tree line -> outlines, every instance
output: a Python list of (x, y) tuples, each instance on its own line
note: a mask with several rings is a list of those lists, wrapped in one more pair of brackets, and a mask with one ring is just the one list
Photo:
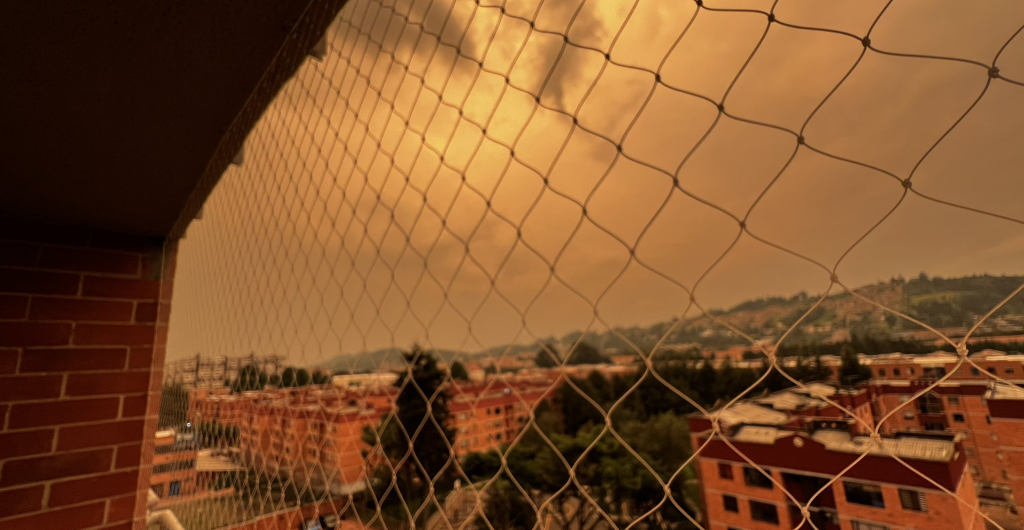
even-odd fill
[[(598, 528), (603, 520), (595, 505), (624, 525), (647, 513), (637, 528), (691, 529), (689, 518), (700, 519), (700, 495), (691, 466), (681, 467), (692, 454), (687, 416), (700, 406), (709, 409), (752, 388), (754, 393), (784, 389), (794, 384), (773, 369), (758, 385), (768, 366), (755, 369), (737, 367), (727, 360), (716, 368), (713, 363), (692, 358), (656, 360), (653, 366), (659, 377), (645, 371), (607, 378), (596, 372), (581, 378), (571, 377), (533, 408), (532, 420), (516, 440), (501, 447), (505, 462), (497, 451), (470, 453), (459, 460), (455, 455), (455, 439), (444, 385), (450, 380), (431, 353), (415, 347), (404, 355), (413, 370), (400, 374), (396, 418), (365, 429), (362, 438), (369, 448), (364, 456), (374, 472), (370, 481), (387, 522), (406, 528), (413, 526), (408, 514), (420, 513), (417, 527), (438, 511), (457, 480), (468, 480), (477, 485), (489, 484), (484, 493), (484, 513), (491, 526), (478, 517), (476, 530), (532, 530), (539, 516), (533, 507), (548, 503), (543, 516), (553, 518), (564, 528)], [(786, 370), (795, 379), (803, 382), (830, 379), (833, 373), (818, 358)], [(867, 375), (850, 349), (843, 352), (848, 365), (840, 368), (859, 378)], [(375, 510), (374, 499), (366, 495), (364, 510)], [(668, 484), (672, 498), (666, 498), (663, 484)]]

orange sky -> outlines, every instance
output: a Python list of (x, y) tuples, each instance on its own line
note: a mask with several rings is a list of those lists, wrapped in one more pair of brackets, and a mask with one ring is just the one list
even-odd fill
[[(981, 94), (990, 78), (985, 68), (962, 61), (899, 57), (870, 50), (802, 131), (809, 147), (883, 170), (841, 161), (799, 145), (787, 129), (798, 131), (863, 52), (862, 42), (838, 32), (864, 36), (886, 2), (861, 0), (779, 0), (774, 13), (783, 23), (835, 30), (809, 31), (773, 24), (754, 53), (768, 23), (764, 13), (699, 10), (690, 2), (603, 0), (511, 0), (500, 13), (494, 0), (404, 0), (393, 2), (352, 0), (330, 32), (324, 61), (308, 60), (249, 135), (243, 166), (230, 168), (182, 242), (168, 348), (171, 358), (202, 352), (209, 355), (282, 354), (309, 364), (338, 354), (414, 342), (467, 351), (581, 329), (654, 323), (686, 311), (690, 289), (704, 307), (726, 307), (751, 297), (827, 290), (832, 267), (850, 288), (899, 274), (1021, 273), (1024, 268), (1024, 177), (1024, 87), (994, 79), (974, 109), (926, 158), (929, 149)], [(1024, 22), (1024, 4), (1013, 1), (964, 3), (942, 0), (903, 0), (892, 3), (871, 32), (871, 44), (882, 51), (953, 57), (988, 64)], [(1024, 82), (1024, 34), (1008, 44), (997, 62), (1003, 76)], [(1007, 221), (906, 194), (900, 181), (913, 172), (913, 189), (933, 198), (1013, 218)], [(704, 1), (707, 7), (769, 10), (771, 1)], [(777, 128), (720, 116), (714, 103), (723, 101), (728, 114)], [(899, 203), (899, 207), (860, 243), (856, 242)]]

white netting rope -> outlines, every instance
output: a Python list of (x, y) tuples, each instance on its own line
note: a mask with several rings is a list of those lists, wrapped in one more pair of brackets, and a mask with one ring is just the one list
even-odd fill
[[(181, 249), (178, 281), (201, 284), (189, 307), (176, 300), (172, 335), (187, 335), (207, 353), (281, 355), (297, 366), (324, 361), (312, 355), (361, 352), (385, 345), (407, 350), (412, 335), (429, 351), (436, 350), (431, 330), (450, 325), (463, 329), (440, 386), (424, 389), (415, 379), (420, 350), (402, 367), (396, 395), (412, 393), (424, 402), (424, 419), (410, 429), (394, 406), (375, 419), (366, 472), (385, 470), (391, 482), (366, 489), (367, 505), (323, 489), (339, 480), (339, 467), (308, 463), (303, 455), (282, 455), (290, 475), (275, 463), (252, 461), (243, 472), (252, 485), (241, 495), (183, 505), (181, 518), (195, 527), (224, 527), (312, 504), (364, 525), (484, 526), (499, 530), (487, 514), (486, 499), (506, 479), (534, 513), (535, 525), (549, 529), (552, 520), (586, 512), (583, 526), (632, 527), (667, 524), (659, 511), (669, 504), (691, 525), (702, 527), (680, 495), (682, 476), (709, 443), (719, 439), (777, 486), (801, 513), (793, 528), (810, 524), (811, 503), (872, 452), (869, 448), (803, 502), (722, 434), (721, 425), (698, 400), (660, 374), (657, 354), (674, 329), (698, 315), (744, 339), (767, 360), (768, 371), (720, 408), (730, 409), (776, 372), (800, 389), (811, 390), (782, 366), (776, 350), (838, 287), (853, 298), (931, 332), (958, 351), (956, 367), (871, 425), (838, 402), (822, 397), (864, 427), (879, 450), (884, 423), (953, 376), (962, 365), (974, 367), (996, 382), (1013, 384), (984, 370), (969, 356), (968, 338), (1024, 288), (1015, 288), (956, 341), (924, 321), (870, 298), (840, 281), (838, 266), (913, 195), (932, 203), (1024, 226), (1022, 219), (922, 193), (912, 183), (922, 165), (974, 110), (996, 82), (1024, 86), (1001, 70), (999, 60), (1024, 26), (1007, 36), (989, 63), (958, 57), (884, 50), (871, 39), (893, 2), (880, 7), (864, 34), (793, 23), (776, 14), (777, 0), (767, 9), (721, 7), (697, 0), (671, 26), (679, 29), (667, 50), (644, 68), (618, 58), (624, 33), (646, 22), (638, 12), (650, 4), (524, 2), (352, 0), (329, 30), (324, 58), (306, 63), (278, 96), (247, 140), (243, 166), (227, 172)], [(514, 341), (534, 341), (565, 372), (569, 358), (551, 350), (527, 319), (549, 288), (560, 288), (591, 308), (583, 330), (607, 329), (643, 360), (641, 374), (611, 404), (602, 404), (568, 376), (561, 381), (604, 418), (592, 440), (570, 461), (537, 420), (536, 406), (500, 373), (471, 396), (456, 383), (450, 367), (465, 354), (493, 342), (476, 329), (489, 304), (502, 304), (519, 328), (495, 362), (511, 357)], [(870, 54), (974, 67), (985, 83), (903, 175), (832, 151), (805, 136), (808, 127)], [(830, 265), (751, 230), (751, 214), (804, 150), (890, 178), (900, 187), (893, 204)], [(820, 269), (829, 281), (828, 289), (769, 346), (698, 302), (698, 287), (747, 237)], [(775, 27), (859, 41), (858, 55), (796, 129), (727, 111), (727, 101)], [(692, 190), (680, 175), (724, 119), (786, 134), (793, 141), (782, 162), (741, 216)], [(456, 455), (455, 439), (440, 437), (447, 454), (440, 468), (415, 451), (417, 440), (448, 428), (431, 413), (438, 400), (467, 400), (474, 410), (490, 391), (504, 389), (528, 410), (526, 422), (501, 453), (499, 471), (475, 484)], [(650, 379), (712, 421), (713, 434), (664, 478), (617, 428), (614, 415)], [(713, 13), (763, 16), (763, 27), (718, 99), (670, 82), (669, 63), (697, 20)], [(727, 247), (688, 285), (640, 255), (640, 244), (679, 195), (730, 219), (738, 228)], [(685, 292), (678, 316), (651, 349), (635, 343), (598, 310), (635, 266)], [(673, 172), (631, 150), (627, 140), (661, 89), (713, 107), (715, 116), (682, 151)], [(632, 514), (594, 496), (594, 485), (579, 477), (581, 464), (609, 437), (653, 478), (664, 495), (643, 512)], [(638, 227), (615, 227), (615, 218), (593, 214), (597, 195), (622, 166), (656, 173), (670, 185)], [(595, 229), (629, 256), (592, 294), (559, 267), (580, 233)], [(560, 487), (539, 495), (517, 478), (508, 458), (526, 436), (537, 436), (569, 477)], [(546, 199), (570, 203), (579, 216), (554, 253), (524, 234), (524, 227)], [(591, 146), (604, 169), (592, 171), (589, 191), (567, 190), (563, 177), (553, 178), (576, 138), (607, 146), (611, 157)], [(586, 111), (592, 98), (626, 71), (644, 75), (646, 90), (631, 94), (639, 105), (608, 108), (603, 122)], [(520, 248), (548, 271), (536, 293), (524, 300), (504, 286), (503, 277)], [(452, 471), (471, 493), (471, 516), (452, 518), (445, 505)], [(544, 120), (568, 125), (564, 138), (552, 127), (546, 162), (529, 152), (546, 139)], [(319, 402), (289, 408), (304, 422), (325, 421)], [(478, 243), (504, 230), (515, 238), (512, 246), (492, 252)], [(514, 209), (500, 204), (503, 186), (519, 187), (524, 201)], [(891, 457), (946, 494), (957, 496), (892, 452)], [(272, 402), (255, 409), (277, 421), (290, 421)], [(556, 7), (568, 16), (561, 27), (544, 25)], [(336, 450), (327, 436), (316, 435), (315, 452)], [(372, 390), (343, 391), (343, 398), (370, 399)], [(597, 17), (604, 35), (580, 35)], [(466, 307), (467, 285), (486, 290)], [(601, 62), (592, 73), (581, 56), (589, 51)], [(366, 358), (355, 354), (346, 361), (352, 374)], [(585, 341), (582, 333), (564, 350), (575, 352)], [(406, 450), (387, 456), (388, 443)], [(395, 503), (402, 517), (384, 514)], [(431, 267), (454, 253), (456, 261)], [(541, 191), (528, 196), (535, 179)], [(483, 285), (463, 280), (474, 274)], [(197, 312), (181, 320), (178, 311)], [(266, 371), (256, 356), (249, 362)]]

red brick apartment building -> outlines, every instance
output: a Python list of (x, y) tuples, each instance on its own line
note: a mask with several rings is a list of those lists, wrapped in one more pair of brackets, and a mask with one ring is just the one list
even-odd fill
[[(195, 424), (210, 422), (239, 427), (239, 447), (243, 460), (259, 469), (290, 474), (295, 480), (325, 481), (340, 487), (355, 487), (362, 484), (370, 470), (363, 453), (369, 448), (361, 436), (365, 427), (377, 427), (383, 417), (391, 411), (397, 388), (360, 390), (308, 387), (233, 394), (226, 388), (214, 390), (200, 389), (192, 390), (190, 396), (190, 420)], [(455, 434), (454, 447), (458, 455), (495, 449), (515, 438), (528, 420), (529, 411), (548, 391), (552, 384), (549, 377), (522, 381), (481, 383), (460, 383), (450, 390), (449, 413)]]
[[(827, 385), (810, 385), (811, 391), (795, 389), (747, 400), (713, 414), (730, 445), (714, 436), (699, 456), (697, 466), (703, 488), (708, 528), (719, 530), (740, 529), (796, 528), (803, 517), (783, 489), (803, 504), (836, 475), (843, 474), (812, 502), (810, 517), (819, 530), (877, 530), (907, 528), (963, 529), (984, 527), (972, 508), (984, 509), (986, 504), (1019, 513), (1024, 442), (1018, 440), (1024, 426), (1024, 389), (978, 382), (947, 383), (906, 406), (913, 393), (925, 388), (925, 383), (873, 381), (854, 390), (837, 390)], [(690, 421), (694, 447), (698, 447), (711, 437), (712, 420), (695, 415)], [(882, 443), (888, 451), (873, 446), (867, 433), (881, 420)], [(736, 449), (772, 474), (775, 484), (747, 463)], [(822, 399), (826, 397), (851, 411), (858, 421)], [(890, 450), (921, 474), (915, 473), (889, 455)], [(935, 483), (955, 493), (959, 501), (938, 488)], [(855, 464), (856, 458), (867, 450), (870, 454)]]
[(992, 380), (990, 375), (995, 375), (1005, 380), (1019, 384), (1024, 382), (1024, 354), (1012, 354), (991, 350), (986, 350), (971, 354), (970, 359), (974, 365), (965, 362), (957, 366), (959, 359), (956, 354), (940, 351), (928, 354), (909, 354), (895, 353), (861, 357), (861, 362), (869, 367), (873, 376), (878, 379), (934, 380), (950, 374), (950, 380), (968, 380), (987, 382)]
[(453, 427), (456, 431), (454, 447), (457, 455), (462, 456), (468, 453), (493, 450), (515, 439), (528, 421), (530, 411), (549, 391), (551, 383), (542, 379), (530, 382), (482, 383), (460, 384), (449, 400), (449, 411)]

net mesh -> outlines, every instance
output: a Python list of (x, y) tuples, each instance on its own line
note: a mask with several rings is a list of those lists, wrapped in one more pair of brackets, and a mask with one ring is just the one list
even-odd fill
[[(316, 50), (270, 104), (180, 244), (160, 426), (174, 431), (158, 446), (153, 475), (179, 474), (157, 492), (186, 528), (298, 528), (305, 525), (446, 529), (724, 528), (726, 523), (709, 463), (732, 459), (747, 466), (741, 480), (774, 491), (774, 505), (740, 492), (738, 511), (755, 523), (797, 528), (878, 528), (856, 514), (835, 513), (835, 498), (876, 500), (870, 485), (854, 491), (843, 478), (856, 468), (894, 462), (910, 485), (887, 510), (935, 511), (938, 491), (958, 529), (1017, 524), (980, 504), (968, 479), (943, 482), (928, 466), (945, 458), (950, 441), (892, 438), (906, 414), (935, 414), (922, 404), (970, 368), (996, 392), (1014, 379), (978, 360), (970, 338), (1020, 304), (1022, 285), (1004, 280), (961, 333), (857, 282), (947, 264), (960, 251), (991, 259), (975, 267), (1011, 267), (1022, 221), (1012, 185), (1024, 81), (1024, 8), (1014, 3), (580, 0), (349, 0)], [(850, 324), (923, 332), (953, 352), (947, 371), (907, 390), (907, 398), (873, 418), (843, 393), (810, 382), (836, 377), (782, 352), (821, 334), (821, 317), (839, 304), (858, 308), (871, 318)], [(840, 411), (860, 436), (813, 441), (850, 457), (798, 486), (750, 444), (776, 444), (782, 426), (764, 406), (751, 410), (749, 400), (788, 386), (788, 396)], [(716, 308), (723, 303), (805, 289), (797, 311), (755, 324)], [(729, 362), (702, 352), (736, 346), (751, 353)], [(593, 366), (612, 351), (623, 362)], [(798, 436), (797, 455), (814, 445)]]

